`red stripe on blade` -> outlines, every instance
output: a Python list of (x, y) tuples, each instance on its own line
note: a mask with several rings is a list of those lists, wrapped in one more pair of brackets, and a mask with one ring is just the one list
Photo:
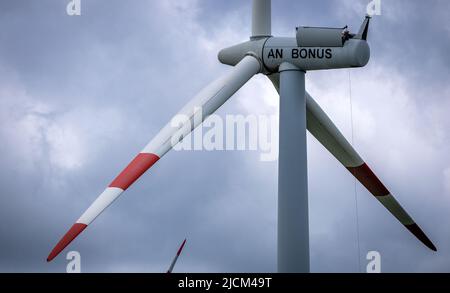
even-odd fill
[(364, 164), (358, 167), (346, 167), (360, 182), (363, 185), (375, 196), (386, 196), (390, 194), (390, 193), (380, 180), (377, 177), (368, 166), (365, 162)]
[(110, 187), (120, 188), (123, 190), (125, 190), (132, 184), (146, 171), (160, 159), (157, 155), (145, 153), (139, 153), (133, 160), (114, 180), (109, 186)]
[(186, 242), (186, 239), (185, 239), (179, 248), (178, 252), (177, 253), (178, 257), (180, 255)]
[(52, 260), (67, 246), (88, 226), (85, 224), (77, 223), (76, 222), (62, 238), (53, 249), (49, 255), (47, 259), (47, 263), (48, 262)]

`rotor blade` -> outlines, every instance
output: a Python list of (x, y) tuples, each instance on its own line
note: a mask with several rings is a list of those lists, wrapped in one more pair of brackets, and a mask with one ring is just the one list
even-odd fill
[[(186, 118), (180, 127), (173, 127), (169, 122), (156, 136), (131, 162), (112, 182), (84, 213), (61, 239), (48, 256), (47, 261), (51, 261), (55, 257), (123, 192), (175, 145), (176, 143), (180, 141), (199, 125), (222, 105), (252, 77), (260, 71), (261, 67), (259, 62), (254, 56), (245, 56), (228, 74), (212, 83), (203, 90), (180, 111), (179, 115)], [(199, 114), (201, 114), (201, 119), (198, 119)]]
[(252, 39), (254, 39), (271, 36), (271, 0), (253, 0), (252, 15)]
[(434, 245), (415, 222), (401, 206), (350, 144), (341, 133), (326, 114), (307, 92), (307, 117), (308, 129), (331, 154), (346, 167), (361, 184), (365, 186), (368, 191), (395, 217), (417, 238), (430, 249), (436, 251), (436, 247)]
[(172, 262), (167, 272), (168, 273), (172, 273), (174, 267), (185, 245), (186, 241), (186, 239), (185, 238), (178, 250), (177, 253), (172, 261)]
[(356, 39), (367, 40), (369, 27), (371, 17), (368, 15), (367, 15), (364, 20), (363, 23), (360, 28), (358, 33), (356, 34), (354, 38)]
[[(345, 138), (326, 114), (308, 93), (306, 93), (307, 121), (307, 126), (308, 130), (335, 158), (351, 172), (351, 173), (385, 208), (417, 238), (425, 245), (432, 250), (436, 251), (436, 247), (420, 228), (402, 207), (377, 177)], [(275, 88), (279, 91), (279, 74), (268, 75)]]

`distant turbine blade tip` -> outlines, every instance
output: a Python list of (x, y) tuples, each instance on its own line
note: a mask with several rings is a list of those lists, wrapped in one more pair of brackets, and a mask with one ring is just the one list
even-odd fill
[(53, 249), (49, 255), (47, 259), (47, 263), (51, 261), (66, 247), (88, 226), (85, 224), (79, 223), (75, 223), (69, 230), (61, 239)]
[(184, 240), (179, 248), (179, 249), (177, 252), (178, 257), (181, 253), (183, 249), (186, 242), (186, 239), (184, 239)]

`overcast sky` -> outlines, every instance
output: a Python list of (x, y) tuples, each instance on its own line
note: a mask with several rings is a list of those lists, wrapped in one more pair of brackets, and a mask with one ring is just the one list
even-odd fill
[[(82, 0), (82, 16), (67, 16), (66, 0), (1, 0), (0, 6), (0, 186), (0, 272), (65, 272), (65, 254), (71, 250), (80, 251), (83, 272), (165, 272), (182, 239), (189, 239), (175, 270), (181, 272), (276, 272), (277, 162), (261, 162), (257, 151), (237, 152), (170, 152), (107, 210), (54, 261), (47, 264), (46, 257), (58, 240), (107, 185), (177, 111), (204, 86), (231, 69), (217, 61), (217, 52), (222, 48), (249, 39), (252, 1), (187, 0), (157, 1)], [(360, 251), (358, 256), (354, 179), (312, 136), (308, 135), (308, 149), (311, 268), (313, 272), (365, 272), (367, 252), (374, 249), (382, 254), (382, 272), (450, 272), (450, 115), (450, 54), (450, 1), (382, 0), (382, 16), (374, 17), (369, 37), (373, 57), (365, 68), (351, 70), (354, 123), (354, 143), (357, 150), (437, 246), (438, 252), (434, 253), (421, 244), (378, 203), (361, 185), (357, 185)], [(286, 1), (273, 2), (273, 35), (293, 36), (297, 25), (350, 27), (355, 32), (365, 15), (366, 0)], [(306, 88), (329, 115), (347, 138), (351, 139), (349, 88), (349, 70), (308, 72)], [(265, 76), (256, 76), (218, 111), (218, 115), (237, 114), (278, 114), (278, 96)]]

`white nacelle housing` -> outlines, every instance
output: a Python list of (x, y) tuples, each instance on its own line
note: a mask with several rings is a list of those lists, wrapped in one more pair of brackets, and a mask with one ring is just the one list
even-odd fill
[(344, 43), (343, 38), (343, 34), (344, 28), (331, 28), (309, 27), (298, 27), (296, 36), (297, 42), (298, 47), (342, 47)]
[(335, 47), (323, 47), (319, 46), (309, 47), (299, 47), (295, 38), (269, 38), (264, 46), (262, 59), (265, 67), (268, 71), (274, 72), (278, 71), (279, 66), (284, 62), (288, 62), (305, 71), (314, 70), (332, 69), (358, 67), (362, 67), (366, 65), (370, 58), (370, 49), (368, 43), (364, 40), (354, 39), (350, 39), (345, 42), (343, 46)]
[(281, 64), (285, 62), (289, 63), (304, 71), (360, 67), (366, 66), (370, 58), (370, 50), (367, 39), (370, 18), (367, 15), (357, 34), (351, 34), (346, 27), (342, 28), (306, 27), (297, 27), (296, 38), (288, 37), (267, 37), (255, 39), (224, 49), (220, 51), (218, 57), (221, 62), (233, 66), (237, 64), (247, 55), (251, 55), (257, 58), (263, 64), (263, 74), (278, 72)]

